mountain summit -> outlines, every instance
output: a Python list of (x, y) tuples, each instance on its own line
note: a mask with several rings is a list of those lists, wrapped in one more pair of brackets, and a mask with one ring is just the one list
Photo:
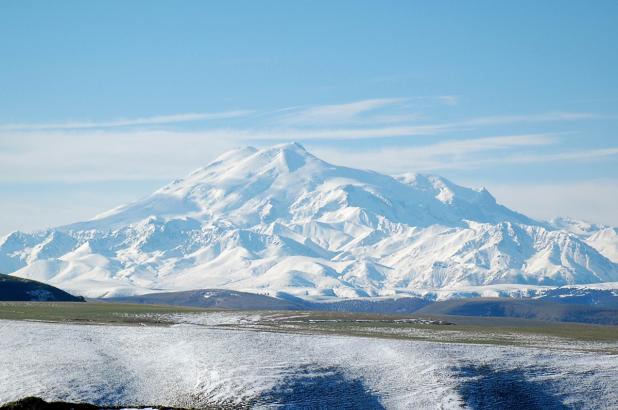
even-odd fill
[(118, 296), (162, 290), (184, 290), (202, 288), (220, 288), (271, 293), (284, 292), (303, 297), (322, 296), (350, 297), (388, 295), (426, 289), (505, 284), (556, 285), (618, 281), (618, 266), (575, 235), (517, 213), (497, 203), (488, 190), (475, 190), (459, 186), (439, 176), (410, 174), (393, 177), (370, 171), (335, 166), (316, 157), (294, 142), (262, 149), (250, 147), (232, 150), (180, 180), (176, 180), (141, 200), (110, 210), (90, 220), (31, 234), (15, 232), (0, 240), (0, 271), (46, 282), (89, 296)]

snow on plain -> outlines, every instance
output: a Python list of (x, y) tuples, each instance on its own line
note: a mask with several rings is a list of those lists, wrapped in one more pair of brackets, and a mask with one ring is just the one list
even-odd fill
[[(474, 383), (491, 373), (498, 381), (529, 389), (528, 395), (545, 398), (543, 403), (567, 405), (578, 408), (615, 408), (618, 404), (618, 357), (604, 354), (502, 346), (471, 345), (352, 337), (273, 333), (185, 324), (168, 327), (146, 327), (58, 324), (34, 322), (0, 321), (0, 364), (0, 403), (34, 394), (49, 400), (85, 401), (106, 405), (169, 405), (198, 407), (205, 404), (236, 405), (249, 403), (258, 408), (282, 401), (299, 400), (290, 394), (310, 395), (300, 400), (328, 400), (325, 393), (334, 395), (333, 400), (343, 404), (361, 400), (367, 407), (396, 409), (419, 408), (465, 408), (470, 383)], [(295, 389), (294, 379), (305, 386), (313, 380), (320, 380), (329, 385), (313, 398), (310, 388)], [(235, 320), (240, 323), (247, 318), (241, 317)], [(217, 318), (210, 324), (223, 322)]]

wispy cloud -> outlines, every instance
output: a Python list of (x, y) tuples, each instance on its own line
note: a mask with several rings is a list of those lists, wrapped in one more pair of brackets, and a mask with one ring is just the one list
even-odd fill
[(88, 121), (53, 123), (26, 123), (0, 124), (0, 131), (24, 131), (47, 130), (61, 130), (84, 129), (111, 128), (146, 125), (160, 125), (164, 124), (203, 121), (244, 117), (253, 113), (253, 111), (247, 110), (236, 110), (213, 113), (187, 113), (146, 117), (132, 118), (104, 121)]
[(438, 96), (423, 96), (399, 98), (387, 98), (367, 99), (339, 104), (320, 105), (308, 107), (289, 107), (284, 114), (276, 118), (277, 122), (287, 125), (303, 125), (307, 126), (328, 125), (346, 123), (398, 123), (416, 121), (423, 117), (420, 113), (411, 110), (420, 108), (425, 103), (438, 104), (449, 106), (456, 106), (459, 101), (459, 96), (451, 95), (442, 95)]
[(1, 138), (3, 145), (0, 151), (0, 182), (39, 181), (101, 181), (118, 180), (171, 179), (182, 176), (194, 169), (205, 165), (221, 153), (236, 146), (248, 144), (231, 138), (227, 131), (187, 132), (152, 130), (132, 130), (117, 129), (113, 130), (77, 130), (72, 132), (56, 131), (36, 131), (20, 134), (18, 138)]
[[(599, 114), (576, 112), (554, 112), (526, 115), (511, 115), (474, 118), (442, 123), (423, 123), (409, 108), (413, 99), (432, 99), (443, 104), (457, 104), (458, 96), (446, 96), (367, 99), (348, 103), (257, 112), (244, 110), (213, 113), (191, 113), (91, 122), (73, 122), (38, 124), (0, 124), (0, 181), (147, 179), (181, 176), (192, 168), (202, 166), (221, 152), (233, 146), (297, 140), (310, 144), (316, 153), (335, 163), (390, 172), (490, 168), (499, 164), (519, 164), (555, 161), (587, 161), (618, 156), (618, 148), (611, 147), (573, 151), (561, 144), (557, 133), (539, 133), (473, 138), (470, 134), (489, 125), (525, 122), (570, 121), (606, 118)], [(158, 125), (243, 117), (251, 116), (250, 121), (243, 121), (244, 128), (232, 127), (226, 128), (207, 123), (189, 131), (180, 127), (156, 127)], [(556, 146), (550, 153), (540, 148), (550, 145)], [(353, 149), (354, 139), (364, 149)], [(376, 140), (393, 138), (388, 144)], [(426, 137), (438, 142), (426, 143)], [(395, 140), (405, 145), (391, 145)], [(375, 139), (369, 147), (367, 139)], [(48, 154), (53, 145), (54, 155)]]
[(618, 156), (618, 148), (607, 148), (584, 150), (564, 150), (559, 152), (526, 154), (516, 153), (510, 153), (506, 155), (477, 157), (471, 157), (467, 155), (458, 155), (435, 161), (435, 170), (456, 169), (471, 169), (490, 168), (494, 166), (524, 164), (545, 164), (551, 162), (568, 162), (572, 163), (579, 162), (600, 161), (612, 158)]
[[(454, 106), (459, 103), (459, 95), (440, 95), (397, 98), (384, 98), (366, 99), (340, 104), (319, 105), (308, 107), (291, 107), (270, 111), (238, 110), (208, 113), (195, 112), (132, 118), (124, 118), (106, 121), (73, 121), (42, 123), (8, 123), (0, 124), (0, 133), (62, 130), (101, 129), (187, 123), (239, 118), (251, 116), (254, 122), (252, 129), (235, 129), (236, 134), (250, 134), (249, 139), (260, 134), (259, 139), (329, 139), (382, 138), (419, 135), (431, 135), (440, 134), (446, 131), (467, 131), (488, 126), (524, 123), (556, 122), (616, 118), (606, 115), (587, 112), (552, 112), (518, 115), (508, 115), (477, 117), (444, 123), (436, 122), (429, 122), (424, 114), (414, 110), (421, 101), (438, 102), (443, 105)], [(208, 129), (213, 127), (209, 124), (205, 124)]]
[(592, 149), (586, 150), (566, 151), (554, 153), (525, 155), (514, 155), (506, 158), (500, 159), (500, 162), (519, 163), (530, 163), (556, 161), (587, 161), (597, 159), (601, 159), (605, 157), (618, 156), (618, 147), (612, 147), (610, 148)]
[(566, 121), (570, 121), (587, 120), (607, 118), (607, 116), (601, 114), (585, 112), (548, 112), (544, 113), (523, 115), (511, 115), (493, 116), (479, 117), (466, 120), (462, 122), (462, 124), (479, 126), (488, 125), (523, 123), (557, 122)]
[(375, 169), (385, 172), (395, 173), (413, 171), (431, 171), (449, 169), (477, 167), (484, 161), (475, 154), (499, 151), (508, 151), (516, 148), (537, 147), (552, 145), (558, 141), (556, 136), (549, 134), (525, 134), (523, 135), (501, 136), (441, 141), (437, 143), (412, 146), (383, 147), (365, 151), (355, 151), (327, 148), (318, 148), (314, 150), (320, 155), (335, 163), (340, 163), (350, 166)]
[(451, 95), (442, 95), (444, 96), (439, 96), (435, 97), (436, 99), (445, 105), (450, 106), (454, 106), (459, 104), (460, 97), (459, 96)]
[[(537, 163), (564, 161), (588, 161), (606, 159), (618, 156), (618, 147), (584, 150), (567, 150), (538, 153), (539, 148), (561, 145), (559, 136), (551, 134), (529, 134), (460, 139), (447, 139), (436, 143), (422, 144), (422, 140), (415, 140), (415, 145), (409, 146), (377, 145), (373, 148), (361, 150), (346, 145), (326, 146), (318, 144), (322, 139), (366, 138), (378, 135), (408, 135), (440, 132), (439, 129), (420, 129), (405, 127), (387, 127), (374, 130), (333, 130), (305, 131), (254, 132), (247, 130), (221, 129), (188, 132), (151, 130), (79, 130), (69, 133), (62, 131), (36, 131), (20, 134), (18, 138), (3, 138), (0, 153), (0, 181), (10, 182), (29, 181), (62, 181), (163, 179), (182, 176), (192, 169), (203, 166), (222, 152), (235, 146), (264, 143), (270, 139), (279, 141), (302, 140), (317, 143), (310, 148), (316, 155), (334, 163), (392, 173), (415, 171), (430, 172), (445, 170), (490, 168), (499, 165)], [(49, 154), (51, 140), (54, 147), (54, 155)]]
[(315, 152), (320, 156), (332, 162), (354, 167), (368, 168), (390, 173), (415, 172), (437, 172), (447, 170), (491, 169), (492, 167), (510, 164), (538, 164), (552, 162), (579, 162), (607, 160), (618, 156), (618, 147), (614, 147), (584, 150), (563, 150), (556, 152), (532, 153), (521, 153), (520, 150), (536, 150), (543, 147), (558, 145), (560, 141), (557, 136), (549, 134), (528, 134), (524, 135), (504, 136), (441, 141), (437, 143), (409, 146), (386, 147), (357, 151), (328, 147), (316, 148)]
[(555, 144), (558, 140), (556, 136), (549, 134), (526, 134), (522, 135), (500, 136), (493, 137), (477, 138), (458, 140), (450, 140), (419, 147), (423, 153), (430, 155), (460, 155), (465, 156), (471, 153), (487, 151), (501, 150), (518, 147), (534, 147)]
[(271, 140), (283, 140), (287, 141), (298, 140), (347, 140), (377, 138), (438, 135), (449, 131), (460, 130), (464, 130), (464, 128), (456, 128), (452, 125), (448, 124), (429, 124), (431, 125), (403, 126), (396, 126), (341, 128), (320, 128), (314, 129), (292, 128), (275, 128), (267, 130), (239, 130), (229, 129), (228, 131), (230, 136), (249, 141), (254, 140), (268, 141)]
[[(602, 114), (578, 112), (556, 112), (522, 115), (510, 115), (479, 117), (444, 123), (418, 123), (422, 120), (426, 120), (425, 116), (418, 112), (405, 111), (410, 108), (401, 104), (409, 99), (387, 99), (365, 100), (346, 104), (318, 106), (306, 109), (292, 108), (286, 109), (280, 117), (274, 119), (273, 124), (282, 124), (288, 128), (272, 128), (273, 135), (283, 132), (294, 138), (311, 139), (323, 139), (327, 138), (342, 139), (392, 137), (418, 135), (433, 135), (447, 131), (468, 131), (488, 126), (528, 123), (561, 122), (613, 118)], [(436, 99), (442, 101), (447, 105), (456, 105), (458, 100), (457, 96), (440, 96), (438, 97), (422, 97), (426, 99)], [(349, 128), (353, 124), (358, 128)]]
[[(418, 120), (423, 117), (418, 114), (395, 114), (384, 113), (371, 115), (359, 121), (358, 114), (369, 110), (363, 111), (355, 105), (351, 109), (347, 104), (343, 106), (325, 106), (315, 110), (309, 115), (294, 113), (287, 114), (287, 118), (298, 118), (303, 120), (287, 122), (288, 128), (274, 128), (268, 131), (268, 137), (264, 131), (252, 132), (247, 138), (251, 139), (256, 136), (260, 139), (301, 139), (305, 140), (314, 139), (330, 139), (343, 140), (373, 138), (383, 138), (442, 134), (475, 130), (486, 126), (528, 123), (556, 122), (601, 119), (610, 117), (601, 114), (569, 112), (481, 117), (443, 123), (432, 123), (418, 124)], [(356, 127), (343, 127), (334, 120), (336, 117), (343, 123), (345, 117), (351, 122), (354, 117)], [(378, 106), (378, 103), (359, 104), (360, 107)], [(320, 125), (320, 127), (302, 127), (309, 124)], [(332, 118), (332, 123), (327, 122), (326, 118)], [(331, 109), (325, 107), (336, 107)], [(385, 107), (386, 103), (380, 106)], [(313, 117), (313, 121), (308, 120)]]
[[(506, 184), (482, 182), (497, 199), (501, 203), (535, 218), (544, 219), (550, 219), (557, 216), (568, 216), (581, 219), (618, 226), (618, 215), (615, 211), (615, 205), (618, 201), (618, 179), (594, 179), (581, 181), (567, 181), (555, 183), (518, 183)], [(468, 181), (472, 186), (477, 183), (473, 181)]]
[(351, 121), (357, 119), (360, 115), (386, 107), (391, 107), (402, 103), (407, 100), (403, 98), (384, 98), (380, 99), (368, 99), (342, 104), (322, 105), (305, 108), (299, 108), (291, 110), (282, 117), (280, 121), (285, 124), (307, 125), (339, 123)]

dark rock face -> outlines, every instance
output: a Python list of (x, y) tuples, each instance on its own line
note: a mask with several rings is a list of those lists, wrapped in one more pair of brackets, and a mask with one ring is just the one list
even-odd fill
[(31, 280), (0, 274), (0, 301), (44, 301), (81, 302), (86, 301), (81, 297), (77, 297), (55, 287)]
[[(126, 406), (114, 407), (106, 406), (102, 407), (91, 404), (84, 403), (54, 402), (48, 402), (38, 397), (27, 397), (17, 401), (11, 402), (0, 406), (0, 410), (115, 410), (127, 407), (138, 409), (145, 408), (161, 410), (187, 410), (185, 409), (161, 406)], [(207, 410), (212, 408), (210, 407), (206, 407)]]
[(0, 406), (0, 410), (97, 410), (100, 408), (94, 405), (79, 403), (53, 402), (47, 402), (37, 397), (28, 397), (14, 402), (11, 402)]

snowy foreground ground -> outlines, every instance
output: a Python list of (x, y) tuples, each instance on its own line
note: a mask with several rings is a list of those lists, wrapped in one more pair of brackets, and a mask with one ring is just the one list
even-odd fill
[(38, 396), (45, 399), (96, 403), (102, 405), (168, 405), (191, 407), (210, 405), (248, 406), (256, 408), (287, 407), (392, 408), (618, 408), (618, 355), (587, 351), (596, 347), (594, 342), (582, 348), (568, 349), (568, 343), (559, 346), (533, 347), (446, 343), (346, 336), (281, 333), (238, 327), (221, 326), (248, 319), (234, 314), (209, 314), (196, 321), (194, 316), (173, 326), (124, 326), (67, 324), (0, 320), (0, 404), (27, 396)]

